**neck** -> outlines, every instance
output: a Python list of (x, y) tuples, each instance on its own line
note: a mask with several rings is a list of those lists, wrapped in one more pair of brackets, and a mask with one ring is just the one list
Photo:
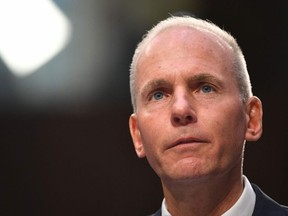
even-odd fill
[(169, 212), (174, 216), (187, 216), (196, 215), (194, 216), (220, 215), (222, 214), (234, 205), (241, 195), (243, 188), (242, 173), (239, 173), (235, 178), (235, 175), (227, 176), (216, 177), (208, 181), (186, 182), (182, 182), (180, 185), (179, 182), (174, 184), (169, 182), (162, 181), (162, 185), (167, 207)]

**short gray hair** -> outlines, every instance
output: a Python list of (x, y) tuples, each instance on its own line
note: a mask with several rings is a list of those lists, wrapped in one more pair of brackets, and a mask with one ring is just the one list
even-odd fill
[(188, 16), (178, 17), (180, 16), (172, 16), (160, 22), (149, 31), (144, 36), (142, 40), (137, 46), (135, 50), (130, 68), (130, 89), (132, 105), (135, 113), (137, 108), (136, 103), (136, 96), (137, 94), (135, 84), (135, 76), (136, 78), (138, 60), (144, 47), (148, 44), (160, 33), (168, 29), (169, 28), (182, 26), (192, 28), (198, 30), (202, 30), (210, 32), (217, 35), (219, 37), (224, 40), (227, 44), (231, 46), (234, 54), (234, 58), (233, 66), (236, 74), (236, 78), (240, 94), (241, 99), (245, 102), (248, 98), (252, 96), (252, 88), (247, 68), (245, 59), (241, 49), (238, 44), (235, 38), (230, 34), (216, 25), (209, 21), (203, 20)]

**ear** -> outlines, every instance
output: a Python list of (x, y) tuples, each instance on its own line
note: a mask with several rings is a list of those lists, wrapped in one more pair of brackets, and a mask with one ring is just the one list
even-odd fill
[(142, 141), (141, 134), (138, 125), (137, 119), (137, 115), (134, 113), (130, 116), (129, 120), (129, 124), (130, 132), (133, 142), (136, 153), (139, 158), (142, 158), (146, 156)]
[(263, 128), (262, 127), (262, 117), (263, 115), (262, 104), (259, 98), (258, 98), (254, 96), (248, 100), (246, 104), (247, 122), (247, 128), (246, 132), (245, 137), (247, 141), (256, 141), (261, 137)]

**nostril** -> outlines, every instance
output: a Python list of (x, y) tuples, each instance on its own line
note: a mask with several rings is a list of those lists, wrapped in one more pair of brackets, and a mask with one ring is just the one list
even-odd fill
[(181, 120), (179, 119), (181, 118), (175, 117), (174, 118), (174, 122), (178, 124), (179, 124)]
[(191, 123), (193, 121), (193, 117), (190, 115), (186, 115), (188, 116), (174, 116), (173, 119), (174, 123), (180, 125), (185, 125)]

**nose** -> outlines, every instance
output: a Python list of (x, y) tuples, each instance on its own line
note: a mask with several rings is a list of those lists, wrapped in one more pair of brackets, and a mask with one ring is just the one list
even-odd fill
[(187, 94), (183, 93), (180, 93), (176, 95), (175, 93), (173, 103), (171, 106), (171, 119), (172, 125), (177, 126), (184, 126), (192, 123), (197, 121), (195, 110), (193, 108), (192, 99)]

